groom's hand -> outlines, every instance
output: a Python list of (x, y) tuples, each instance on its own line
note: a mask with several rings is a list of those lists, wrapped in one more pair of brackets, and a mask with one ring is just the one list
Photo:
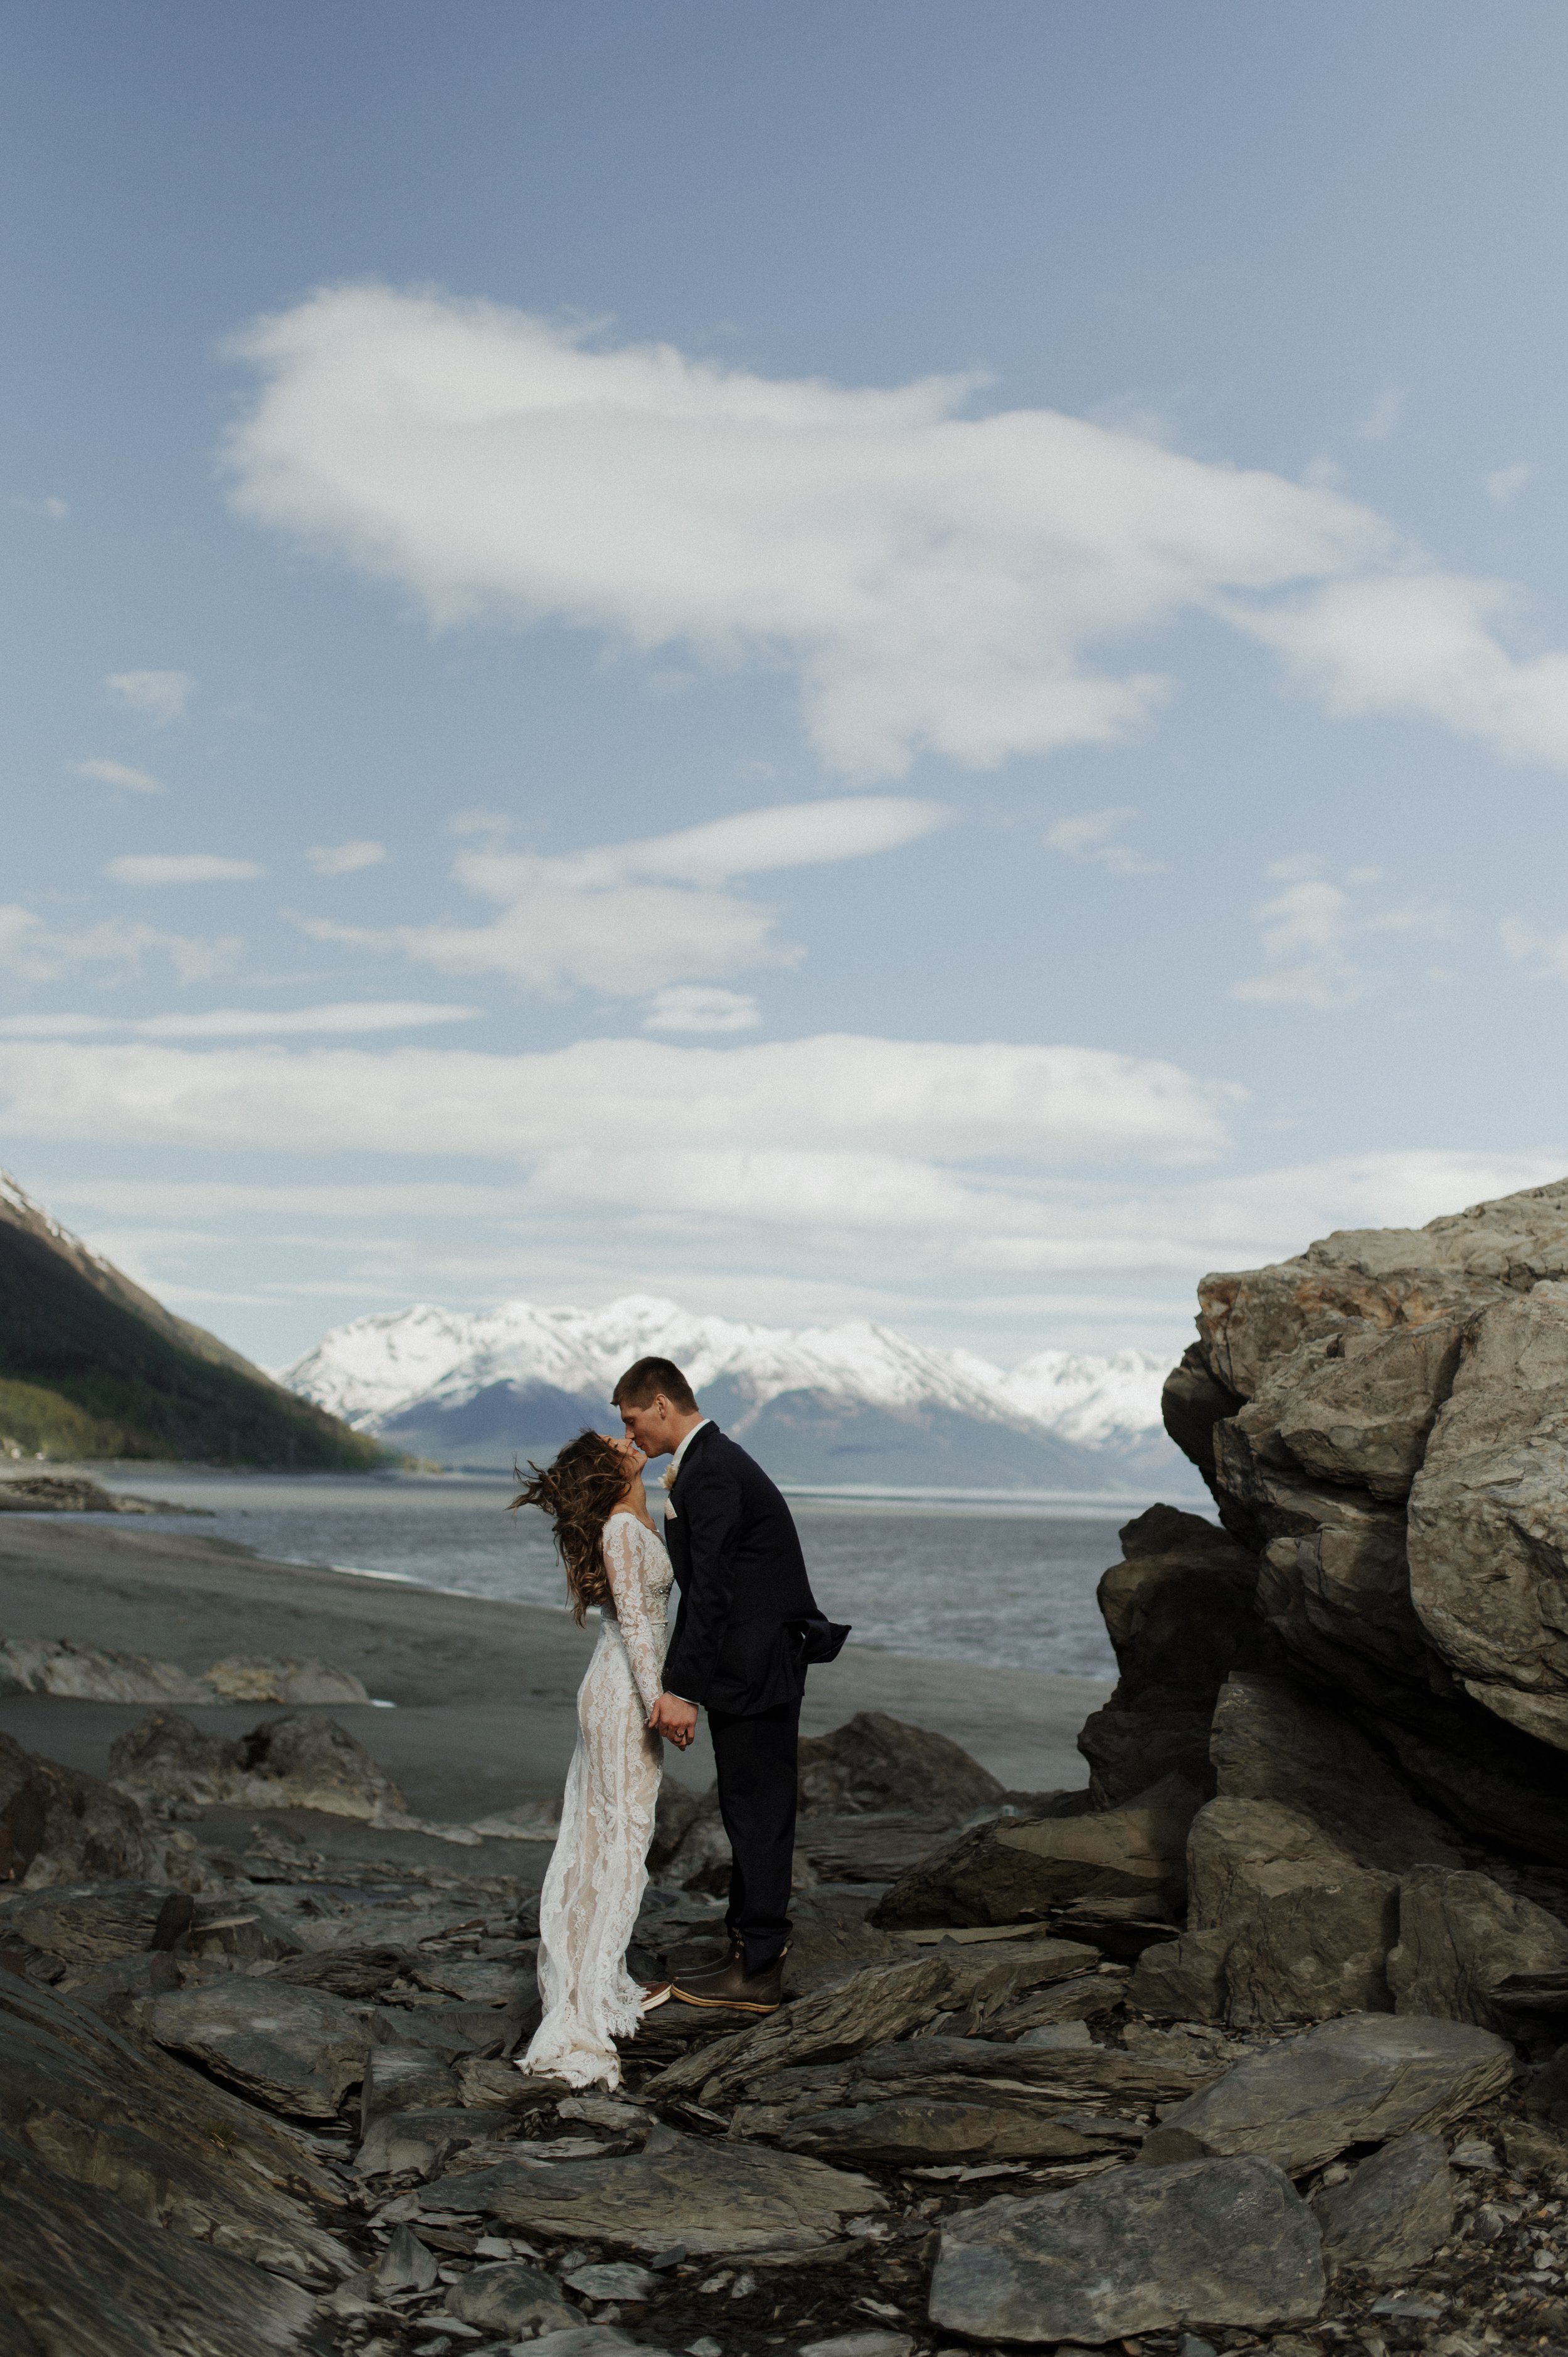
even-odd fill
[(698, 1713), (696, 1706), (665, 1691), (660, 1695), (650, 1717), (649, 1724), (651, 1730), (668, 1738), (682, 1750), (689, 1747), (694, 1738)]

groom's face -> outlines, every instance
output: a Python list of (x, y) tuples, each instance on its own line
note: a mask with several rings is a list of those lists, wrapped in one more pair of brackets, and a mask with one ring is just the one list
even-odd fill
[(654, 1458), (666, 1454), (674, 1447), (679, 1437), (674, 1412), (662, 1394), (658, 1394), (650, 1403), (639, 1406), (622, 1404), (620, 1413), (628, 1437), (648, 1457)]

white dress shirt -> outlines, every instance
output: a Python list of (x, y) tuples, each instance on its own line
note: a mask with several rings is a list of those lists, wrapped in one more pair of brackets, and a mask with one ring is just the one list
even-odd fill
[(713, 1419), (703, 1418), (688, 1431), (678, 1445), (671, 1458), (668, 1483), (671, 1489), (688, 1448), (698, 1433), (708, 1426)]

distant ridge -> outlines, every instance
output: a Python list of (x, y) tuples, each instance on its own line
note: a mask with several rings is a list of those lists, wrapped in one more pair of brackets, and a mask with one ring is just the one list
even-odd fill
[(630, 1360), (651, 1351), (676, 1359), (698, 1387), (703, 1407), (757, 1452), (778, 1479), (803, 1486), (1046, 1490), (1110, 1495), (1175, 1483), (1184, 1496), (1195, 1490), (1190, 1469), (1165, 1437), (1158, 1405), (1165, 1363), (1135, 1350), (1103, 1358), (1045, 1351), (1007, 1373), (971, 1353), (938, 1351), (868, 1321), (793, 1331), (697, 1316), (660, 1297), (628, 1296), (596, 1311), (541, 1308), (522, 1299), (467, 1316), (427, 1306), (360, 1318), (335, 1329), (285, 1373), (287, 1383), (361, 1430), (449, 1464), (490, 1470), (557, 1446), (586, 1422), (606, 1426), (610, 1388)]
[(315, 1404), (298, 1397), (207, 1331), (177, 1318), (55, 1221), (6, 1174), (0, 1171), (0, 1458), (159, 1458), (315, 1469), (359, 1469), (381, 1460), (379, 1447)]

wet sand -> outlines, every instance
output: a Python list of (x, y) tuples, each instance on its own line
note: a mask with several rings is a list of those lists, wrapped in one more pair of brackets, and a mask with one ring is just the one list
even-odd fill
[[(397, 1778), (412, 1813), (430, 1819), (460, 1822), (558, 1795), (575, 1735), (575, 1693), (596, 1637), (595, 1622), (579, 1631), (566, 1610), (462, 1597), (352, 1574), (271, 1562), (225, 1541), (76, 1515), (0, 1519), (0, 1636), (68, 1638), (173, 1662), (198, 1673), (227, 1652), (314, 1656), (356, 1675), (392, 1709), (336, 1705), (330, 1709)], [(822, 1733), (862, 1709), (879, 1709), (956, 1739), (1010, 1788), (1032, 1791), (1082, 1787), (1088, 1772), (1073, 1744), (1079, 1727), (1109, 1690), (1098, 1681), (927, 1660), (851, 1645), (835, 1663), (811, 1673), (802, 1727)], [(27, 1748), (100, 1775), (114, 1736), (144, 1717), (146, 1707), (26, 1695), (0, 1695), (0, 1727)], [(238, 1735), (279, 1706), (188, 1706), (186, 1716), (214, 1731)], [(705, 1734), (684, 1758), (667, 1750), (667, 1771), (701, 1789), (712, 1780)]]

